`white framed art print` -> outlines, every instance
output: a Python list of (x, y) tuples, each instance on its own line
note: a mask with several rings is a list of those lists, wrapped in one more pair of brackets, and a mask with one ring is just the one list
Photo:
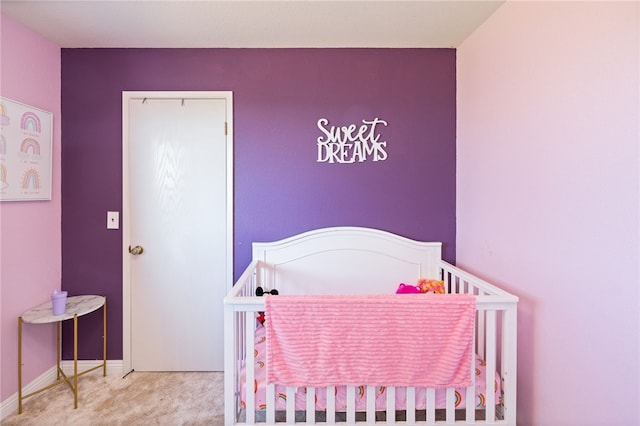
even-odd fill
[(51, 200), (52, 148), (53, 131), (52, 126), (53, 114), (49, 112), (6, 98), (0, 97), (0, 201), (16, 201)]

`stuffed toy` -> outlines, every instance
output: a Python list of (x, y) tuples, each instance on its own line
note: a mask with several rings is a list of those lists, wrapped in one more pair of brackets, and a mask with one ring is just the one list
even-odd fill
[[(266, 294), (277, 295), (279, 294), (277, 290), (273, 289), (269, 291), (265, 291), (262, 287), (257, 287), (255, 291), (256, 296), (260, 297), (265, 295)], [(264, 325), (265, 321), (265, 313), (263, 312), (258, 312), (257, 320), (260, 324)]]
[[(256, 296), (261, 297), (265, 295), (266, 294), (270, 294), (274, 296), (278, 294), (278, 290), (274, 289), (269, 291), (266, 290), (261, 287), (256, 287)], [(264, 312), (258, 312), (258, 317), (256, 318), (260, 324), (264, 325), (265, 318), (264, 317)]]
[(262, 287), (257, 287), (255, 291), (256, 296), (260, 297), (264, 295), (265, 294), (278, 295), (278, 291), (275, 289), (273, 289), (269, 291), (264, 290)]
[(419, 287), (402, 283), (400, 283), (398, 288), (396, 292), (396, 294), (404, 294), (419, 293), (421, 292)]
[(437, 294), (444, 294), (445, 292), (444, 285), (444, 281), (431, 279), (422, 278), (418, 280), (418, 287), (421, 293), (427, 293), (431, 292)]

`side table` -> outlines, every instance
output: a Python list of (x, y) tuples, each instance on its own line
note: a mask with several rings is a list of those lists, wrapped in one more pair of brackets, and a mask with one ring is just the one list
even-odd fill
[[(106, 300), (105, 296), (89, 295), (67, 297), (65, 314), (54, 316), (51, 301), (47, 302), (26, 311), (18, 318), (18, 399), (19, 405), (17, 413), (21, 414), (23, 400), (60, 384), (66, 382), (74, 393), (74, 408), (78, 407), (78, 377), (99, 368), (103, 368), (103, 376), (106, 376)], [(49, 385), (26, 395), (22, 395), (22, 333), (23, 323), (37, 324), (56, 323), (57, 381)], [(103, 358), (102, 363), (79, 373), (78, 368), (77, 350), (78, 346), (77, 331), (78, 317), (88, 314), (103, 307)], [(74, 366), (73, 375), (68, 377), (61, 368), (61, 322), (73, 318), (73, 346)]]

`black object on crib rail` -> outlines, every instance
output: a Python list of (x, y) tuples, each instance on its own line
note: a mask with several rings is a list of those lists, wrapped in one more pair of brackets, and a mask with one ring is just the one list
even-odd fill
[(278, 291), (275, 289), (269, 290), (271, 291), (266, 291), (261, 287), (257, 287), (255, 291), (256, 296), (262, 296), (265, 294), (278, 295)]

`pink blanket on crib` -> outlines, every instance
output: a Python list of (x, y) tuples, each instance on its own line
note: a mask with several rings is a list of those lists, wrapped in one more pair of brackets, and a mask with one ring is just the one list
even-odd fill
[(290, 386), (370, 385), (375, 386), (467, 387), (471, 385), (471, 362), (475, 316), (475, 297), (463, 294), (439, 295), (394, 294), (390, 295), (346, 296), (265, 296), (267, 348), (267, 382)]

